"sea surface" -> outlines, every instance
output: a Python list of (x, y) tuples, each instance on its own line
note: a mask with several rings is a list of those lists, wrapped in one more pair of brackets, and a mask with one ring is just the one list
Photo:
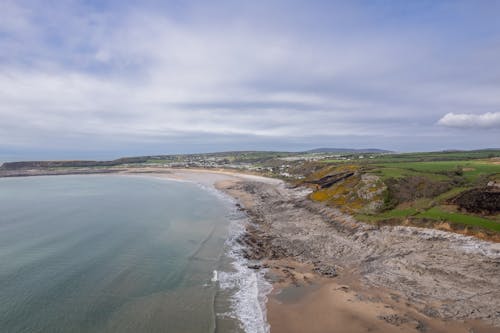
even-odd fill
[(107, 175), (86, 175), (82, 176), (52, 176), (0, 179), (0, 332), (247, 332), (264, 333), (268, 331), (263, 306), (267, 285), (260, 274), (248, 269), (244, 260), (239, 255), (236, 239), (246, 218), (235, 209), (232, 201), (213, 190), (195, 183), (174, 181), (150, 177)]

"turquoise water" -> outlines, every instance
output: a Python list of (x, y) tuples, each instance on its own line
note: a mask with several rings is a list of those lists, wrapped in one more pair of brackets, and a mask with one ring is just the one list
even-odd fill
[(230, 270), (231, 259), (225, 255), (231, 211), (225, 201), (193, 184), (143, 177), (107, 176), (61, 176), (0, 179), (0, 332), (239, 332), (241, 324), (230, 313), (235, 304), (231, 290), (221, 290), (213, 280), (214, 270)]

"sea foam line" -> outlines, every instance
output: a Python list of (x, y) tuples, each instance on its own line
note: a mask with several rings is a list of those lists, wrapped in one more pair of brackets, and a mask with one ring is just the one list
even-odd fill
[(246, 227), (250, 222), (247, 216), (235, 207), (237, 200), (225, 193), (213, 187), (198, 183), (199, 186), (215, 195), (229, 204), (230, 216), (230, 220), (228, 236), (226, 243), (226, 255), (232, 259), (232, 265), (233, 271), (229, 272), (221, 271), (217, 272), (217, 277), (219, 288), (226, 290), (236, 290), (231, 298), (231, 312), (227, 314), (240, 322), (240, 327), (247, 333), (269, 333), (270, 327), (267, 321), (266, 310), (267, 296), (272, 290), (272, 286), (265, 278), (266, 269), (256, 270), (248, 268), (249, 262), (242, 254), (244, 246), (237, 242), (237, 239), (241, 237), (246, 231)]
[(262, 269), (258, 271), (248, 268), (249, 261), (242, 256), (242, 251), (245, 247), (238, 243), (237, 239), (245, 233), (245, 228), (250, 222), (247, 216), (234, 207), (238, 200), (212, 186), (193, 180), (181, 180), (173, 178), (167, 178), (168, 180), (194, 183), (204, 190), (216, 196), (223, 201), (227, 203), (230, 213), (229, 235), (226, 241), (227, 256), (233, 260), (232, 265), (233, 271), (229, 272), (222, 271), (213, 273), (212, 282), (218, 283), (219, 288), (227, 290), (236, 290), (231, 298), (231, 312), (226, 314), (240, 322), (240, 325), (244, 332), (249, 333), (270, 333), (270, 326), (267, 321), (266, 310), (267, 296), (272, 290), (272, 286), (264, 277), (266, 271)]
[(219, 287), (222, 289), (236, 290), (231, 299), (232, 311), (232, 316), (240, 321), (240, 325), (243, 330), (248, 333), (267, 333), (271, 330), (266, 317), (266, 309), (267, 295), (272, 291), (272, 285), (264, 278), (265, 270), (256, 271), (252, 269), (248, 268), (248, 260), (242, 257), (243, 246), (236, 241), (245, 231), (246, 224), (249, 223), (247, 218), (242, 213), (238, 212), (232, 219), (230, 226), (230, 235), (226, 242), (228, 251), (227, 256), (233, 260), (232, 265), (233, 271), (229, 272), (219, 272)]

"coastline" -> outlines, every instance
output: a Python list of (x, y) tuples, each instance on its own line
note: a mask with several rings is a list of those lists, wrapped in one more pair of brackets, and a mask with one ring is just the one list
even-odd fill
[(243, 254), (249, 263), (256, 263), (251, 269), (265, 269), (267, 280), (273, 284), (273, 291), (268, 295), (267, 317), (272, 333), (289, 332), (402, 332), (500, 332), (500, 292), (497, 288), (500, 284), (500, 246), (468, 237), (435, 230), (428, 230), (409, 227), (375, 227), (362, 224), (335, 210), (305, 200), (305, 191), (289, 188), (281, 181), (258, 176), (213, 170), (135, 169), (121, 170), (117, 174), (141, 175), (196, 182), (204, 186), (213, 187), (234, 198), (251, 221), (238, 241), (244, 247)]
[(221, 291), (231, 290), (232, 294), (231, 298), (232, 308), (229, 313), (218, 313), (223, 316), (229, 316), (239, 321), (242, 331), (250, 333), (268, 333), (270, 328), (266, 316), (267, 296), (272, 290), (272, 285), (265, 276), (265, 270), (256, 270), (251, 268), (254, 263), (243, 256), (245, 247), (239, 240), (245, 235), (248, 225), (253, 223), (242, 210), (238, 200), (220, 189), (216, 184), (237, 182), (243, 179), (253, 181), (257, 180), (267, 182), (271, 184), (279, 181), (252, 175), (235, 174), (230, 172), (219, 172), (185, 169), (176, 169), (166, 173), (161, 170), (157, 173), (130, 172), (120, 173), (125, 175), (150, 177), (178, 181), (195, 183), (204, 190), (211, 192), (228, 203), (231, 212), (228, 238), (225, 242), (227, 248), (225, 256), (232, 261), (232, 270), (215, 271), (211, 281), (218, 284)]
[(245, 254), (248, 258), (262, 261), (262, 268), (269, 268), (268, 279), (274, 284), (267, 308), (271, 332), (373, 332), (394, 332), (403, 330), (410, 332), (500, 332), (500, 292), (497, 287), (500, 283), (500, 245), (442, 231), (405, 227), (375, 227), (360, 223), (336, 210), (308, 201), (303, 190), (287, 188), (285, 183), (270, 184), (241, 180), (216, 184), (218, 188), (238, 199), (247, 214), (255, 224), (251, 225), (242, 241), (249, 248)]

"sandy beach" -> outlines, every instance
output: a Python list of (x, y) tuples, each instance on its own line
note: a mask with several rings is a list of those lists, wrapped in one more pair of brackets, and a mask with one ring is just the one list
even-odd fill
[(214, 187), (236, 199), (240, 208), (248, 215), (250, 222), (239, 242), (245, 246), (244, 256), (252, 262), (254, 269), (265, 269), (267, 278), (273, 285), (273, 291), (268, 295), (267, 316), (271, 333), (295, 332), (500, 332), (500, 244), (490, 243), (473, 238), (441, 231), (408, 227), (377, 227), (360, 223), (334, 209), (307, 200), (307, 190), (291, 188), (279, 180), (224, 171), (150, 168), (138, 169), (122, 169), (119, 173), (192, 181), (208, 187)]
[(254, 269), (267, 269), (267, 279), (273, 283), (273, 292), (268, 296), (267, 315), (272, 333), (293, 332), (500, 332), (500, 245), (486, 242), (473, 238), (441, 231), (408, 227), (376, 227), (358, 222), (334, 209), (316, 204), (306, 199), (307, 190), (290, 188), (280, 180), (223, 171), (189, 170), (173, 170), (160, 176), (195, 181), (208, 186), (213, 186), (237, 199), (251, 221), (240, 243), (247, 245), (244, 255), (255, 262)]

